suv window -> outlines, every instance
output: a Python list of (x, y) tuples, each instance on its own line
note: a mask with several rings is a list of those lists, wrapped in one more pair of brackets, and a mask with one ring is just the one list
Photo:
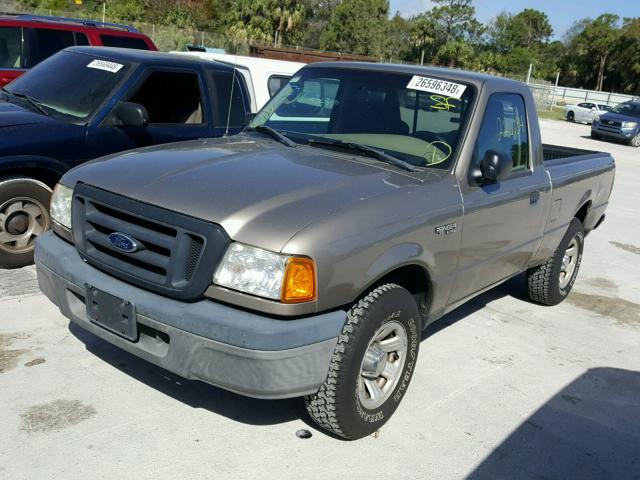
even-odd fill
[(521, 171), (529, 167), (529, 144), (525, 105), (522, 97), (514, 94), (496, 94), (489, 99), (476, 145), (476, 161), (479, 162), (490, 149), (512, 159), (513, 164), (512, 168), (513, 172)]
[(23, 56), (22, 41), (22, 29), (18, 27), (0, 27), (0, 68), (21, 68), (23, 64), (22, 60)]
[(272, 97), (288, 82), (291, 77), (290, 76), (276, 75), (271, 75), (268, 80), (268, 89), (270, 97)]
[(148, 46), (144, 40), (140, 38), (136, 38), (120, 36), (112, 35), (101, 35), (101, 39), (104, 46), (111, 47), (125, 48), (145, 50), (149, 50)]
[(74, 32), (62, 30), (55, 30), (38, 28), (34, 29), (37, 47), (37, 51), (34, 65), (46, 59), (61, 50), (70, 46), (75, 46), (75, 41)]
[(203, 124), (202, 97), (197, 73), (171, 72), (158, 71), (150, 74), (129, 100), (145, 107), (149, 114), (149, 124)]
[(213, 117), (214, 127), (226, 127), (228, 117), (230, 127), (239, 127), (244, 126), (246, 122), (244, 100), (243, 102), (242, 88), (237, 77), (233, 89), (233, 100), (230, 108), (231, 89), (233, 74), (229, 72), (209, 71), (207, 74), (209, 79), (211, 95), (213, 100), (214, 119)]
[(75, 32), (75, 41), (76, 45), (81, 46), (89, 46), (89, 41), (87, 37), (84, 33), (79, 32)]

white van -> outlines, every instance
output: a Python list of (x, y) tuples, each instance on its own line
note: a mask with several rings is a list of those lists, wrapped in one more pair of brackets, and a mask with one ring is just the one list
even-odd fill
[(193, 56), (223, 63), (235, 67), (243, 76), (251, 98), (251, 111), (255, 114), (280, 90), (299, 69), (307, 64), (302, 63), (234, 55), (230, 54), (203, 52), (179, 52), (175, 51), (171, 53)]

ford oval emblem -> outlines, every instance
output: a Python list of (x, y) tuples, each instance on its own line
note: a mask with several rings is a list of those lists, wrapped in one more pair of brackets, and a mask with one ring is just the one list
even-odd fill
[(119, 232), (114, 232), (109, 235), (108, 238), (111, 244), (117, 249), (123, 252), (132, 253), (140, 249), (140, 245), (134, 239), (127, 235)]

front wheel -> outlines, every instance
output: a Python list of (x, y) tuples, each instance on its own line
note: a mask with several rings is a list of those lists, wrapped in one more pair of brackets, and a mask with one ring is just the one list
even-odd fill
[(591, 138), (596, 140), (600, 140), (601, 139), (600, 135), (596, 134), (592, 129), (591, 134)]
[(50, 220), (48, 207), (51, 194), (49, 187), (43, 183), (31, 178), (6, 178), (0, 180), (0, 268), (12, 268), (24, 266), (33, 263), (33, 252), (36, 238), (49, 228)]
[(415, 368), (419, 349), (421, 329), (421, 317), (413, 296), (405, 289), (395, 284), (385, 284), (373, 290), (349, 310), (347, 319), (337, 343), (326, 380), (317, 393), (305, 398), (307, 411), (314, 421), (322, 427), (345, 439), (354, 440), (370, 435), (380, 429), (394, 413), (407, 390)]
[(582, 259), (584, 244), (584, 228), (580, 220), (574, 218), (571, 222), (568, 229), (553, 256), (541, 265), (527, 270), (528, 296), (532, 301), (546, 305), (556, 305), (562, 302), (570, 292), (576, 279)]
[(566, 116), (567, 120), (567, 121), (572, 122), (576, 121), (575, 120), (575, 115), (573, 111), (569, 111)]
[(640, 147), (640, 132), (639, 132), (631, 139), (630, 144), (632, 146), (637, 147), (635, 148)]

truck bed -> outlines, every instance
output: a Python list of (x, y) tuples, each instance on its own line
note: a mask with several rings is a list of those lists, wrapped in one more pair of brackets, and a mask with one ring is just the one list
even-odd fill
[[(610, 154), (595, 151), (554, 145), (543, 144), (543, 159), (546, 165), (548, 162), (561, 163), (565, 162), (555, 162), (560, 160), (567, 161), (574, 161), (590, 159), (596, 156), (607, 156)], [(574, 157), (581, 157), (579, 159)]]

